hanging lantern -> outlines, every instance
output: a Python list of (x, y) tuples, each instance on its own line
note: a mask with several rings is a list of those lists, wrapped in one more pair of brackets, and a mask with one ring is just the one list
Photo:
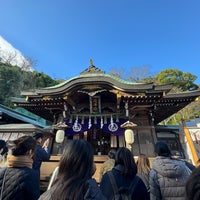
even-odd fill
[(126, 143), (127, 143), (130, 149), (131, 149), (131, 146), (134, 142), (134, 133), (133, 128), (137, 126), (138, 125), (133, 123), (133, 122), (128, 121), (121, 125), (121, 128), (124, 128), (125, 130), (124, 134)]
[(57, 129), (55, 141), (58, 143), (62, 143), (64, 141), (65, 135), (65, 131), (61, 129), (59, 129), (58, 131)]
[(125, 132), (125, 139), (126, 143), (130, 145), (134, 143), (134, 133), (132, 129), (126, 129)]

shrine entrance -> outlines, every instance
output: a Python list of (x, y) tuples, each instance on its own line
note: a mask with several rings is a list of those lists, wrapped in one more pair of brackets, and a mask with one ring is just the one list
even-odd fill
[(87, 131), (87, 140), (92, 146), (94, 150), (94, 154), (97, 155), (107, 155), (110, 149), (110, 141), (111, 136), (110, 134), (105, 132), (101, 129), (97, 129), (93, 128), (95, 129), (89, 129), (91, 130)]
[[(112, 148), (116, 149), (119, 147), (126, 146), (125, 141), (124, 135), (117, 135), (107, 132), (104, 130), (102, 129), (92, 128), (88, 130), (74, 135), (70, 135), (66, 138), (69, 139), (83, 139), (88, 141), (91, 145), (93, 149), (94, 155), (100, 155), (98, 156), (104, 155), (108, 155), (109, 150)], [(63, 146), (65, 146), (64, 144)]]

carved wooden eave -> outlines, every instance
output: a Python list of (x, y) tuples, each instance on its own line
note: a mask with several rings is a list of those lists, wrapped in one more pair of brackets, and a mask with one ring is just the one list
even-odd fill
[(157, 124), (165, 119), (179, 111), (188, 105), (192, 102), (194, 102), (200, 95), (200, 90), (196, 90), (194, 91), (184, 92), (176, 94), (168, 94), (167, 96), (163, 96), (163, 98), (162, 98), (154, 104), (154, 112), (155, 124)]
[[(123, 117), (127, 111), (133, 117), (140, 113), (148, 115), (151, 114), (156, 124), (167, 118), (187, 105), (200, 95), (199, 91), (175, 94), (171, 94), (169, 93), (173, 85), (172, 84), (160, 85), (155, 85), (152, 83), (132, 83), (110, 75), (105, 73), (99, 69), (92, 65), (88, 69), (84, 70), (80, 75), (55, 86), (46, 88), (38, 89), (33, 92), (22, 92), (22, 95), (26, 97), (26, 101), (23, 100), (13, 101), (17, 106), (22, 107), (51, 121), (53, 121), (55, 116), (56, 115), (65, 111), (69, 115), (84, 115), (90, 114), (90, 98), (97, 96), (101, 98), (102, 113), (106, 115), (107, 114), (114, 113)], [(126, 106), (128, 110), (125, 111)]]

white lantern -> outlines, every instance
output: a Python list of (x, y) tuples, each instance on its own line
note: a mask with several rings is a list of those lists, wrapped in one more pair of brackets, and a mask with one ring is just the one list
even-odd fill
[(58, 143), (62, 143), (64, 140), (65, 135), (65, 131), (61, 129), (59, 129), (58, 131), (57, 129), (55, 141)]
[(134, 133), (132, 129), (126, 129), (125, 132), (125, 139), (126, 143), (130, 145), (134, 143)]
[(124, 134), (126, 143), (128, 144), (128, 149), (129, 147), (131, 151), (131, 146), (134, 142), (134, 133), (133, 128), (137, 126), (138, 125), (133, 123), (133, 122), (128, 121), (121, 125), (121, 128), (124, 128), (125, 130)]

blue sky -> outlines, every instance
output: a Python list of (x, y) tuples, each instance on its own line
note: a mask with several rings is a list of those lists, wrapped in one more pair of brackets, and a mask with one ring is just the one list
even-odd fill
[(154, 74), (168, 68), (175, 68), (185, 72), (190, 72), (198, 77), (195, 83), (200, 84), (200, 14), (199, 10), (200, 6), (200, 0), (102, 0), (4, 0), (0, 0), (0, 35), (22, 52), (24, 56), (29, 57), (35, 61), (35, 69), (40, 72), (44, 72), (54, 78), (60, 78), (67, 79), (78, 75), (90, 65), (89, 59), (92, 58), (95, 66), (107, 72), (114, 68), (122, 68), (127, 72), (133, 67), (149, 66), (150, 72)]

